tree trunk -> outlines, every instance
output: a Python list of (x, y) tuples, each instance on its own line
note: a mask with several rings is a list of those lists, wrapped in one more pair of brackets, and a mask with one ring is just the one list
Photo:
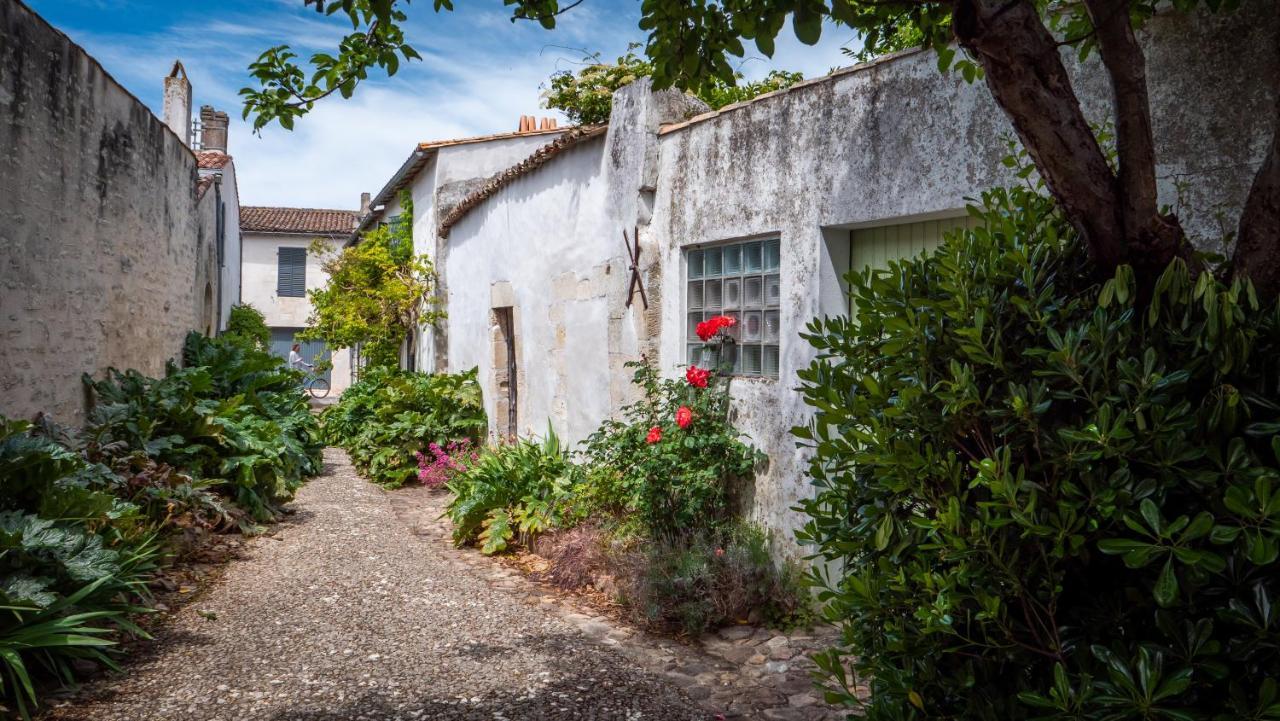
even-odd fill
[(1034, 3), (1023, 0), (954, 0), (953, 28), (959, 42), (983, 67), (987, 84), (996, 101), (1005, 112), (1048, 187), (1082, 238), (1104, 275), (1128, 260), (1119, 182), (1112, 171), (1083, 112), (1058, 51), (1056, 41), (1044, 25)]
[(1156, 161), (1144, 54), (1134, 34), (1129, 14), (1130, 0), (1084, 0), (1093, 23), (1100, 56), (1111, 80), (1116, 121), (1120, 201), (1128, 258), (1141, 275), (1158, 275), (1175, 256), (1190, 259), (1192, 250), (1177, 219), (1159, 212), (1155, 170)]
[[(1245, 204), (1239, 225), (1237, 243), (1232, 260), (1232, 273), (1237, 277), (1249, 278), (1263, 297), (1270, 299), (1280, 295), (1280, 112), (1277, 113), (1277, 124), (1267, 154), (1256, 176)], [(1276, 103), (1280, 111), (1280, 93)]]

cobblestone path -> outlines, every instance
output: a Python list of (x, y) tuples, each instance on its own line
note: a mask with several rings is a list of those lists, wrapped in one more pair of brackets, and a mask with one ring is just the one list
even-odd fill
[(342, 451), (326, 450), (326, 472), (299, 491), (294, 517), (273, 536), (254, 540), (245, 559), (233, 562), (221, 580), (202, 597), (173, 614), (143, 654), (129, 661), (125, 675), (99, 679), (46, 713), (44, 718), (62, 721), (325, 721), (441, 719), (525, 720), (532, 719), (706, 720), (715, 718), (666, 675), (644, 669), (614, 646), (583, 633), (569, 618), (534, 602), (509, 584), (495, 583), (464, 565), (437, 540), (412, 533), (393, 508), (392, 495), (358, 478)]

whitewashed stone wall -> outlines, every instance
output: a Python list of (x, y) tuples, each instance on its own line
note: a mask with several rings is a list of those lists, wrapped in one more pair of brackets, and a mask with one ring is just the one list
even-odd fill
[(217, 293), (216, 247), (210, 222), (204, 231), (195, 197), (196, 160), (180, 139), (80, 48), (21, 4), (0, 0), (0, 414), (23, 418), (47, 410), (63, 423), (78, 423), (85, 410), (81, 374), (99, 373), (107, 367), (134, 368), (153, 375), (162, 373), (165, 360), (178, 354), (187, 331), (207, 326), (205, 288)]

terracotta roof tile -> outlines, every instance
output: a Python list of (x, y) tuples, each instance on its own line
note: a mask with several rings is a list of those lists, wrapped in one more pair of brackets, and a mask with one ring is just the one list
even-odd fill
[(547, 128), (542, 129), (510, 132), (445, 140), (423, 142), (418, 144), (418, 150), (425, 150), (456, 145), (480, 143), (513, 138), (560, 133), (563, 133), (575, 126)]
[(209, 188), (213, 183), (213, 178), (210, 176), (199, 177), (196, 183), (195, 190), (195, 197), (197, 201), (203, 198)]
[(195, 153), (198, 163), (199, 169), (223, 169), (231, 160), (232, 157), (220, 151), (212, 150), (210, 151), (199, 151)]
[(517, 179), (538, 169), (564, 151), (587, 140), (603, 135), (607, 130), (608, 125), (574, 126), (550, 143), (540, 148), (521, 162), (491, 177), (479, 188), (465, 197), (447, 213), (445, 217), (439, 222), (438, 233), (441, 238), (447, 238), (452, 227), (475, 207)]
[(299, 233), (352, 234), (361, 214), (357, 211), (329, 209), (293, 208), (251, 206), (241, 206), (240, 211), (241, 229), (245, 231)]

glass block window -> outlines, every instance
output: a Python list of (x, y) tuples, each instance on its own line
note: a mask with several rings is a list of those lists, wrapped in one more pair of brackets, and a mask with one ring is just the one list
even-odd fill
[[(745, 376), (779, 377), (780, 317), (780, 239), (769, 239), (687, 251), (686, 313), (686, 362), (706, 368), (718, 368), (731, 363), (734, 374)], [(735, 318), (738, 322), (729, 332), (736, 342), (725, 347), (733, 358), (717, 358), (717, 344), (705, 344), (696, 335), (696, 325), (717, 314)]]

